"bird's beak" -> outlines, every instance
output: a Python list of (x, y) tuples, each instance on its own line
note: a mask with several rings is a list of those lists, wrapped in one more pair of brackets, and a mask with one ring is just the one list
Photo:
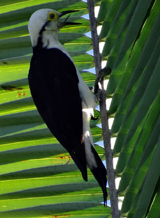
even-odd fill
[[(78, 25), (82, 23), (71, 22), (67, 22), (67, 21), (70, 16), (71, 15), (67, 16), (65, 20), (63, 21), (65, 22), (58, 23), (58, 27), (60, 28), (65, 26), (68, 25)], [(70, 11), (65, 11), (60, 13), (59, 16), (59, 18), (69, 13), (77, 12), (79, 10), (68, 10)]]

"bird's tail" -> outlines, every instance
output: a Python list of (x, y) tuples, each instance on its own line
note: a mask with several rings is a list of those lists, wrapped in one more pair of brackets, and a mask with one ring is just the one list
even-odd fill
[(97, 181), (102, 189), (103, 192), (104, 204), (106, 204), (107, 196), (106, 185), (107, 181), (106, 176), (107, 172), (104, 166), (93, 145), (94, 144), (93, 141), (89, 125), (90, 115), (91, 115), (90, 110), (91, 109), (83, 109), (83, 135), (85, 147), (86, 161), (87, 164), (94, 176)]
[[(89, 147), (90, 153), (93, 155), (87, 155), (89, 154), (88, 151), (84, 150), (84, 142), (81, 146), (80, 148), (79, 145), (73, 154), (70, 153), (74, 161), (78, 167), (82, 174), (83, 179), (86, 181), (88, 180), (87, 175), (87, 164), (90, 169), (92, 173), (97, 181), (103, 192), (104, 205), (106, 205), (107, 197), (107, 193), (106, 189), (107, 177), (106, 179), (107, 172), (104, 165), (103, 164), (94, 147), (90, 143), (90, 149)], [(90, 158), (92, 158), (92, 162), (91, 160)]]
[(95, 178), (99, 184), (103, 192), (104, 205), (106, 205), (107, 198), (107, 194), (106, 187), (107, 179), (106, 177), (107, 173), (106, 169), (97, 153), (93, 146), (91, 144), (91, 150), (94, 156), (95, 161), (97, 166), (90, 167), (90, 169), (93, 174)]

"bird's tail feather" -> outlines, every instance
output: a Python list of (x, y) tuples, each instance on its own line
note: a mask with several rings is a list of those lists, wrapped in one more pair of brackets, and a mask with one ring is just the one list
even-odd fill
[(97, 181), (102, 189), (103, 193), (104, 203), (105, 206), (107, 199), (107, 193), (106, 189), (107, 177), (106, 179), (107, 172), (104, 165), (103, 164), (101, 160), (93, 146), (91, 146), (91, 149), (93, 154), (96, 161), (97, 167), (94, 166), (91, 168), (90, 169), (94, 176)]

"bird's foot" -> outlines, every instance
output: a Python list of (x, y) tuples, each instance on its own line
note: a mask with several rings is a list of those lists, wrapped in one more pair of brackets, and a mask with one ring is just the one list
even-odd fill
[(107, 67), (104, 68), (100, 70), (98, 75), (95, 81), (94, 89), (94, 93), (96, 102), (100, 100), (101, 89), (99, 87), (99, 81), (101, 83), (103, 80), (104, 76), (110, 75), (111, 71), (111, 69)]
[(97, 88), (96, 93), (94, 93), (95, 100), (96, 102), (100, 101), (101, 90), (98, 86), (98, 90)]

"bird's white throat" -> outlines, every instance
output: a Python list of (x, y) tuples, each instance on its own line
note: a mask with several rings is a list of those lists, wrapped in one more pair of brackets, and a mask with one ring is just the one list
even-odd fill
[(61, 45), (58, 39), (58, 31), (45, 30), (42, 34), (42, 41), (43, 47), (48, 48), (54, 48)]

